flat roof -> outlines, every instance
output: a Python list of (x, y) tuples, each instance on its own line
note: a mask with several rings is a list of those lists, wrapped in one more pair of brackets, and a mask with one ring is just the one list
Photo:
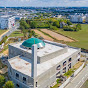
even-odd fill
[[(58, 51), (62, 49), (64, 49), (64, 47), (62, 47), (58, 45), (59, 46), (47, 43), (45, 43), (45, 47), (41, 49), (37, 49), (37, 55), (40, 57), (47, 55), (54, 52)], [(18, 42), (18, 43), (11, 44), (11, 46), (12, 46), (25, 51), (31, 53), (33, 51), (31, 49), (27, 49), (22, 47), (21, 44), (22, 46), (22, 42)]]
[[(40, 64), (37, 64), (37, 76), (38, 76), (45, 72), (49, 69), (57, 64), (71, 55), (77, 51), (77, 49), (69, 48), (68, 47), (68, 51), (65, 53), (54, 58)], [(22, 73), (31, 77), (31, 59), (28, 59), (24, 57), (18, 56), (16, 57), (15, 57), (11, 59), (9, 59), (9, 62), (12, 68)], [(49, 47), (49, 46), (48, 45), (48, 47)]]
[(4, 15), (0, 16), (0, 18), (10, 18), (14, 16), (11, 15)]

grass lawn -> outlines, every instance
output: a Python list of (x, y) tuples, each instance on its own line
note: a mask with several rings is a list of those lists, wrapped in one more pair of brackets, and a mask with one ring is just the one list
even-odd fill
[(0, 30), (0, 35), (7, 31), (8, 30)]
[(58, 88), (58, 85), (60, 84), (57, 84), (52, 87), (49, 88)]
[(72, 70), (71, 68), (69, 71), (64, 74), (64, 76), (68, 77), (67, 78), (71, 76), (74, 72), (73, 68)]
[(87, 80), (81, 88), (88, 88), (88, 80)]
[(81, 24), (82, 28), (83, 29), (77, 32), (72, 32), (60, 30), (58, 32), (65, 35), (69, 37), (73, 37), (71, 38), (78, 40), (78, 42), (67, 43), (68, 45), (76, 47), (88, 49), (88, 24)]
[(22, 31), (18, 30), (14, 32), (8, 37), (22, 37), (23, 35), (24, 34), (20, 32)]

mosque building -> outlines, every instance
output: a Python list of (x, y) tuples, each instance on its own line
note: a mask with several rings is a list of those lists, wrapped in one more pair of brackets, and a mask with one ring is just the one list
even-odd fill
[(9, 56), (8, 63), (9, 61), (8, 68), (8, 73), (9, 77), (14, 83), (16, 88), (49, 88), (56, 82), (57, 76), (63, 75), (65, 73), (75, 65), (80, 59), (80, 55), (81, 49), (73, 47), (67, 46), (67, 45), (54, 42), (53, 42), (46, 40), (43, 41), (37, 38), (31, 38), (22, 42), (14, 43), (9, 45)]

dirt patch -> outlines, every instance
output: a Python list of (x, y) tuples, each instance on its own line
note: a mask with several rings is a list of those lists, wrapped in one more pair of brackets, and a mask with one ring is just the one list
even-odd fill
[(8, 73), (8, 71), (7, 67), (5, 67), (0, 70), (0, 74), (5, 74), (7, 71)]
[(59, 34), (47, 29), (42, 29), (40, 30), (48, 34), (58, 40), (62, 40), (66, 42), (73, 42), (73, 40), (60, 34)]
[(41, 32), (37, 30), (34, 30), (34, 31), (45, 39), (46, 40), (53, 41), (55, 40), (50, 37), (46, 35), (45, 35)]
[(4, 55), (8, 55), (8, 49), (3, 52)]
[(74, 69), (78, 69), (83, 63), (83, 61), (80, 61), (74, 65)]

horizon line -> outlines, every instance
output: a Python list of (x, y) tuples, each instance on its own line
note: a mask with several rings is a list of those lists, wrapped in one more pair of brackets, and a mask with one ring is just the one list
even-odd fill
[(50, 7), (88, 7), (88, 6), (0, 6), (0, 8), (3, 7), (3, 8), (14, 7), (47, 7), (45, 8)]

